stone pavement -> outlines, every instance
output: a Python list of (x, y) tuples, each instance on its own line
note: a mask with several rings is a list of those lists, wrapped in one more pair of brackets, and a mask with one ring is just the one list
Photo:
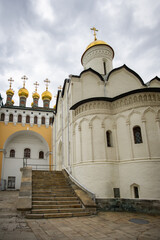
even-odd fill
[(117, 239), (120, 240), (130, 239), (141, 240), (160, 240), (160, 216), (154, 216), (142, 214), (130, 213), (102, 212), (95, 216), (85, 217), (66, 218), (62, 219), (59, 218), (55, 219), (48, 219), (28, 220), (24, 218), (16, 210), (16, 204), (18, 193), (17, 191), (5, 191), (0, 193), (0, 240), (68, 240), (113, 240)]

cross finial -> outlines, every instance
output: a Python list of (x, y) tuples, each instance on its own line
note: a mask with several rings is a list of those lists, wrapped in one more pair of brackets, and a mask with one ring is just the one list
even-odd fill
[(29, 79), (24, 75), (21, 79), (23, 80), (23, 88), (25, 88), (25, 81)]
[(62, 86), (61, 85), (57, 88), (60, 90), (62, 90)]
[(34, 83), (35, 87), (35, 92), (37, 92), (37, 88), (39, 85), (37, 82), (37, 81)]
[(14, 80), (12, 78), (11, 76), (11, 78), (7, 80), (10, 82), (10, 86), (9, 86), (11, 90), (12, 82), (14, 82)]
[(48, 86), (50, 82), (47, 78), (46, 80), (43, 81), (46, 83), (46, 92), (48, 90)]
[(97, 30), (94, 26), (93, 28), (89, 28), (93, 31), (94, 31), (94, 35), (93, 33), (94, 37), (94, 41), (98, 40), (97, 39), (96, 36), (96, 30), (98, 33), (98, 28)]

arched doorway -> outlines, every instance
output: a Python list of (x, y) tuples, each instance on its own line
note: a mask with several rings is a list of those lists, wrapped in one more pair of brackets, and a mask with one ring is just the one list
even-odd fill
[[(23, 158), (27, 158), (27, 162), (28, 166), (32, 166), (32, 170), (37, 168), (38, 170), (42, 169), (44, 165), (49, 165), (49, 148), (48, 144), (44, 138), (39, 134), (33, 131), (27, 130), (23, 130), (25, 131), (20, 131), (13, 134), (7, 139), (4, 145), (5, 153), (3, 157), (2, 175), (2, 179), (6, 180), (7, 185), (6, 183), (8, 189), (18, 189), (20, 188), (21, 178), (21, 174), (20, 170), (23, 166)], [(44, 158), (39, 158), (39, 152), (43, 152), (44, 154)], [(10, 153), (14, 151), (14, 155)]]

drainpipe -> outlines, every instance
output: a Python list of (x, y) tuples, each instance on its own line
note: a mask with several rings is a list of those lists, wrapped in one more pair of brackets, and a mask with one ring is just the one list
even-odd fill
[(54, 137), (55, 147), (54, 145), (55, 149), (54, 151), (55, 155), (54, 156), (55, 160), (55, 164), (54, 162), (55, 166), (55, 171), (56, 169), (56, 158), (57, 160), (56, 151), (57, 153), (56, 149), (57, 145), (56, 147), (56, 138), (57, 134), (56, 136), (57, 129), (55, 128), (57, 128), (56, 123), (56, 116), (54, 113), (54, 124), (55, 132), (54, 130), (55, 134)]

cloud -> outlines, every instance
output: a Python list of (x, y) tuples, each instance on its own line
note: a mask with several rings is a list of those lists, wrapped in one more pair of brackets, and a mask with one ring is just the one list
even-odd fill
[[(96, 26), (99, 30), (96, 36), (100, 39), (105, 41), (112, 46), (115, 52), (115, 57), (113, 63), (114, 68), (124, 64), (124, 63), (134, 70), (147, 82), (156, 75), (160, 75), (160, 63), (159, 59), (160, 53), (160, 31), (159, 27), (160, 23), (160, 5), (159, 0), (153, 3), (149, 0), (129, 0), (111, 0), (83, 0), (79, 1), (71, 0), (31, 0), (27, 1), (17, 0), (0, 1), (0, 76), (1, 90), (1, 95), (5, 98), (5, 92), (8, 88), (9, 84), (7, 80), (11, 77), (16, 81), (13, 84), (15, 104), (19, 104), (18, 94), (18, 90), (22, 85), (21, 77), (25, 74), (28, 78), (26, 85), (30, 93), (27, 103), (28, 107), (32, 101), (32, 93), (35, 89), (33, 84), (36, 80), (40, 84), (38, 90), (40, 95), (45, 89), (44, 81), (47, 77), (50, 81), (49, 89), (54, 97), (59, 85), (63, 85), (63, 81), (70, 74), (79, 74), (83, 69), (81, 62), (81, 57), (86, 48), (93, 39), (93, 33), (91, 33), (90, 27)], [(53, 99), (51, 105), (54, 105), (56, 99)], [(40, 103), (42, 106), (42, 99)]]

